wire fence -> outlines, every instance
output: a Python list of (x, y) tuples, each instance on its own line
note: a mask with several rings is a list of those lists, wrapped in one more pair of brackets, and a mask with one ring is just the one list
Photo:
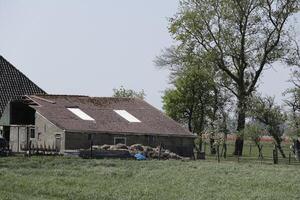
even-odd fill
[(297, 156), (297, 152), (287, 143), (283, 143), (281, 147), (282, 149), (282, 154), (279, 150), (277, 146), (271, 143), (264, 142), (260, 147), (260, 148), (254, 144), (249, 142), (244, 144), (243, 149), (242, 155), (233, 155), (235, 144), (231, 142), (224, 145), (213, 145), (204, 142), (202, 148), (202, 152), (196, 152), (195, 158), (199, 159), (203, 159), (220, 162), (230, 161), (239, 162), (251, 162), (265, 164), (279, 164), (300, 165), (299, 160)]

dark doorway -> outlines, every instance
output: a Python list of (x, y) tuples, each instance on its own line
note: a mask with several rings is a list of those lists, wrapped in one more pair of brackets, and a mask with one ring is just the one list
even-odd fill
[(34, 125), (35, 123), (35, 110), (29, 106), (19, 101), (13, 101), (15, 102), (11, 102), (10, 113), (10, 124), (19, 125)]
[(3, 138), (5, 138), (5, 140), (9, 142), (10, 140), (10, 127), (8, 126), (4, 126), (3, 129)]

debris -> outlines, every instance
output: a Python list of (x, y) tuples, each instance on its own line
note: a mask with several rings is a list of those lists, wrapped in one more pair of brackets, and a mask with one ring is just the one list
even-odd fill
[(138, 160), (146, 160), (146, 157), (141, 153), (137, 153), (137, 155), (136, 153), (134, 157)]

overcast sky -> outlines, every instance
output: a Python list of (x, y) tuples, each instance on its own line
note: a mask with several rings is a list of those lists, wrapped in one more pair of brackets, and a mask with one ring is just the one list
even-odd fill
[[(168, 87), (168, 72), (157, 69), (153, 63), (155, 56), (159, 55), (162, 49), (171, 45), (172, 41), (167, 29), (168, 23), (167, 18), (172, 16), (176, 13), (178, 6), (177, 0), (67, 0), (0, 0), (0, 54), (14, 65), (48, 93), (57, 94), (81, 94), (93, 96), (111, 96), (113, 88), (122, 86), (136, 90), (144, 90), (147, 95), (146, 100), (157, 108), (161, 109), (161, 101), (162, 91)], [(277, 101), (281, 101), (281, 93), (291, 85), (287, 82), (289, 75), (289, 69), (277, 64), (273, 69), (267, 71), (262, 79), (260, 91), (265, 94), (278, 96)]]

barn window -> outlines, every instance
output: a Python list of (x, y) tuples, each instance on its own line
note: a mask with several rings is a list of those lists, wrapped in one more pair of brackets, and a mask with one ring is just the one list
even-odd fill
[(30, 138), (34, 139), (35, 137), (35, 129), (33, 128), (29, 128)]
[(88, 121), (94, 121), (94, 119), (80, 109), (78, 108), (66, 108), (78, 117), (83, 120)]
[(130, 122), (136, 123), (140, 123), (141, 121), (129, 113), (125, 110), (114, 110), (114, 112), (115, 112), (119, 115), (125, 119)]
[(125, 144), (126, 146), (126, 137), (114, 137), (114, 142), (115, 146), (117, 144)]

